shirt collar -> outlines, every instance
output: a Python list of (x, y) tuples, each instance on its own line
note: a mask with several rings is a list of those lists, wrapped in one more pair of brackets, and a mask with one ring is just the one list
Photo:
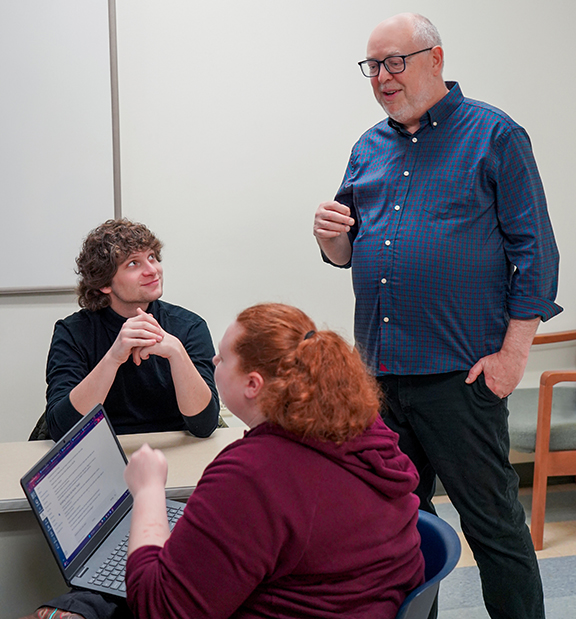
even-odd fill
[[(109, 306), (108, 306), (100, 310), (98, 310), (102, 319), (105, 324), (115, 330), (119, 330), (127, 319), (117, 313)], [(157, 300), (150, 303), (146, 311), (151, 314), (155, 315), (158, 307), (158, 302)]]
[(105, 325), (115, 331), (118, 331), (126, 320), (127, 319), (118, 314), (109, 306), (108, 306), (99, 311), (102, 321)]
[[(445, 83), (449, 91), (442, 99), (420, 117), (420, 131), (424, 126), (429, 125), (433, 130), (439, 126), (459, 107), (463, 100), (463, 95), (458, 82), (449, 81)], [(402, 125), (391, 118), (388, 118), (389, 125), (397, 131), (402, 134), (410, 135)]]

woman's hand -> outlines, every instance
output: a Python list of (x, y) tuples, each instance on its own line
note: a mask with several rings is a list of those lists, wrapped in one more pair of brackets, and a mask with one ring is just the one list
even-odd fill
[(147, 545), (156, 545), (162, 547), (170, 535), (170, 531), (166, 513), (165, 486), (168, 468), (166, 458), (160, 450), (152, 449), (148, 444), (144, 444), (139, 450), (134, 453), (124, 473), (125, 480), (134, 499), (128, 548), (128, 557), (138, 548)]
[(141, 492), (150, 489), (155, 489), (159, 486), (163, 489), (166, 483), (168, 466), (165, 456), (160, 450), (151, 448), (148, 444), (145, 444), (133, 454), (130, 461), (125, 470), (124, 475), (125, 480), (132, 495), (135, 497)]

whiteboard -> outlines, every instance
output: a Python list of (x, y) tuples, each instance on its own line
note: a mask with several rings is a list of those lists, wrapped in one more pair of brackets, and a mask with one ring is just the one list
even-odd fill
[(528, 131), (538, 161), (562, 258), (558, 302), (566, 310), (541, 330), (567, 330), (576, 324), (576, 245), (573, 240), (576, 223), (572, 184), (576, 165), (576, 124), (565, 120), (576, 99), (576, 38), (573, 32), (576, 4), (573, 0), (553, 2), (487, 0), (481, 4), (459, 0), (293, 0), (281, 3), (268, 0), (215, 0), (206, 3), (187, 0), (123, 0), (117, 4), (122, 136), (122, 210), (127, 216), (146, 223), (164, 242), (165, 299), (195, 310), (207, 320), (216, 341), (241, 309), (259, 301), (280, 301), (298, 306), (320, 322), (349, 334), (353, 334), (354, 298), (349, 273), (323, 264), (312, 231), (314, 213), (319, 203), (332, 199), (341, 182), (352, 146), (364, 131), (386, 117), (356, 63), (365, 57), (367, 37), (379, 21), (405, 9), (421, 12), (434, 22), (444, 39), (446, 80), (458, 80), (466, 97), (485, 101), (505, 111)]
[(0, 73), (2, 84), (0, 103), (0, 202), (5, 257), (9, 257), (0, 273), (0, 292), (69, 289), (75, 285), (74, 260), (83, 238), (89, 230), (114, 214), (113, 140), (111, 102), (111, 82), (108, 7), (107, 0), (20, 0), (0, 3)]

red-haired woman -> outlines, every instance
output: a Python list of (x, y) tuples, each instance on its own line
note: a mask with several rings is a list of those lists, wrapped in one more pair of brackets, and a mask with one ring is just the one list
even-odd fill
[(250, 427), (244, 438), (225, 448), (207, 469), (171, 535), (165, 515), (164, 490), (167, 468), (162, 453), (145, 446), (134, 455), (125, 473), (134, 500), (127, 570), (128, 603), (138, 618), (355, 618), (392, 619), (407, 593), (423, 581), (423, 563), (416, 526), (418, 501), (412, 493), (418, 481), (414, 466), (397, 448), (397, 437), (379, 420), (379, 389), (365, 370), (357, 352), (332, 331), (317, 331), (312, 321), (299, 309), (279, 304), (261, 304), (243, 311), (226, 331), (215, 359), (217, 385), (225, 406)]

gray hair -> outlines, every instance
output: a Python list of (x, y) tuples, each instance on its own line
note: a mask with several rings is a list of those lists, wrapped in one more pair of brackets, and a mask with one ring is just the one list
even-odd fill
[(440, 35), (436, 27), (431, 23), (429, 19), (419, 14), (413, 14), (414, 37), (414, 41), (425, 47), (441, 46), (442, 43)]

